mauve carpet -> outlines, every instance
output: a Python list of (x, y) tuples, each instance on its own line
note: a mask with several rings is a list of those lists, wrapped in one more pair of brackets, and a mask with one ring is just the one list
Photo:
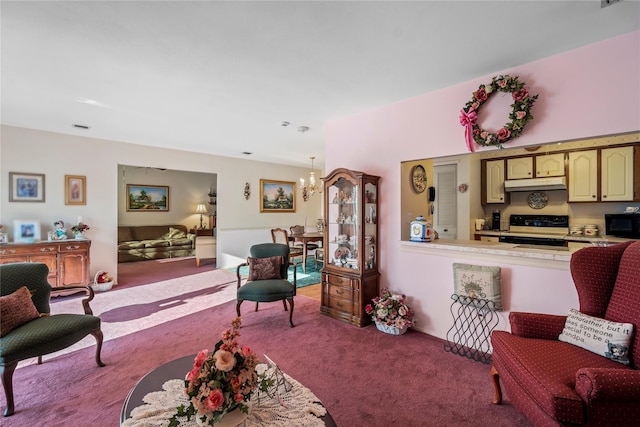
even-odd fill
[[(401, 337), (381, 333), (373, 326), (358, 328), (319, 314), (319, 301), (298, 295), (295, 300), (294, 318), (295, 328), (290, 328), (281, 303), (261, 304), (259, 312), (253, 312), (253, 304), (244, 304), (241, 343), (251, 346), (259, 355), (268, 354), (286, 372), (312, 390), (321, 400), (339, 426), (526, 426), (531, 424), (507, 402), (499, 407), (492, 404), (493, 390), (489, 377), (490, 367), (444, 351), (442, 340), (411, 330)], [(231, 272), (210, 269), (190, 276), (134, 286), (117, 286), (109, 292), (97, 294), (91, 308), (102, 318), (105, 337), (102, 355), (105, 367), (96, 367), (94, 339), (88, 338), (69, 351), (45, 356), (42, 366), (29, 361), (21, 363), (14, 376), (15, 414), (0, 421), (3, 426), (118, 426), (121, 407), (129, 391), (142, 376), (163, 363), (206, 348), (211, 349), (235, 314), (235, 279)], [(52, 303), (53, 312), (80, 310), (78, 298), (67, 298)], [(3, 395), (0, 404), (7, 404)]]

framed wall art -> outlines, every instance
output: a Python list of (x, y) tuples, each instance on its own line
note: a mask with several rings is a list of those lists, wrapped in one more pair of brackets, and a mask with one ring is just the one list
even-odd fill
[(65, 175), (65, 205), (86, 205), (86, 176)]
[(295, 182), (280, 181), (261, 179), (260, 182), (260, 212), (296, 212), (296, 196), (295, 192), (296, 184)]
[(9, 202), (45, 202), (45, 175), (43, 174), (9, 172)]
[(127, 195), (126, 210), (129, 212), (144, 212), (148, 211), (155, 212), (169, 212), (169, 186), (144, 185), (132, 184), (127, 184)]
[(19, 242), (28, 243), (40, 240), (40, 225), (39, 221), (35, 220), (14, 220), (14, 241)]

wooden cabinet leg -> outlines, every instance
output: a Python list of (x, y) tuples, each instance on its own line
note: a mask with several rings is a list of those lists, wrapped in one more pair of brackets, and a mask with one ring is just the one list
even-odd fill
[(500, 379), (499, 374), (495, 367), (493, 365), (491, 368), (490, 376), (491, 375), (494, 386), (495, 392), (495, 399), (494, 397), (493, 403), (497, 405), (502, 403), (502, 394), (500, 384)]

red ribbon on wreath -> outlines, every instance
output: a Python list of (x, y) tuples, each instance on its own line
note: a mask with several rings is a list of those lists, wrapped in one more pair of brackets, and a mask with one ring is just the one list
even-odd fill
[(465, 137), (468, 148), (470, 152), (475, 152), (474, 148), (473, 131), (473, 126), (477, 121), (477, 116), (476, 111), (472, 110), (468, 113), (466, 113), (463, 108), (460, 112), (459, 119), (461, 125), (465, 127)]

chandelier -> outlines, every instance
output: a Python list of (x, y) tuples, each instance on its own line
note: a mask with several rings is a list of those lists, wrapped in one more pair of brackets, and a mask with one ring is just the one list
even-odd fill
[(306, 202), (309, 198), (315, 194), (316, 192), (321, 193), (320, 187), (316, 184), (316, 180), (314, 172), (314, 161), (315, 157), (310, 157), (311, 161), (311, 169), (309, 177), (309, 184), (305, 186), (305, 179), (300, 177), (300, 185), (302, 193), (303, 200)]

